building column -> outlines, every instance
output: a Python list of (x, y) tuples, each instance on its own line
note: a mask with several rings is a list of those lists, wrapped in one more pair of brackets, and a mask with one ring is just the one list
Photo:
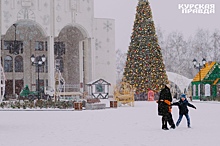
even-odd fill
[[(3, 1), (0, 0), (0, 41), (1, 39), (2, 32), (1, 31), (2, 27), (2, 23), (1, 18), (2, 20), (1, 15), (2, 17), (1, 12), (2, 12), (1, 3)], [(2, 73), (0, 69), (0, 103), (2, 101), (3, 95), (1, 95), (2, 91), (2, 87), (1, 78)], [(3, 56), (1, 55), (1, 51), (2, 49), (0, 44), (0, 56)], [(0, 66), (1, 64), (1, 58), (0, 60)]]
[(50, 34), (48, 38), (48, 85), (52, 87), (55, 91), (55, 74), (54, 57), (54, 30), (55, 30), (54, 27), (55, 23), (54, 21), (55, 17), (54, 8), (54, 0), (50, 0), (50, 17), (51, 15), (50, 20)]
[(80, 77), (80, 92), (84, 92), (83, 83), (84, 85), (83, 79), (84, 81), (84, 57), (83, 59), (84, 55), (84, 41), (80, 41), (79, 44), (79, 63)]
[(48, 42), (48, 49), (49, 47), (48, 52), (48, 59), (47, 57), (48, 61), (48, 85), (52, 87), (54, 90), (55, 88), (55, 75), (54, 71), (55, 73), (54, 58), (54, 38), (53, 36), (49, 36), (48, 40), (49, 44)]
[(84, 43), (84, 54), (83, 52), (84, 56), (84, 84), (86, 84), (91, 81), (93, 80), (93, 67), (92, 52), (93, 54), (91, 47), (91, 38), (85, 38)]
[(91, 38), (89, 40), (89, 48), (91, 52), (90, 57), (91, 55), (91, 70), (90, 74), (91, 72), (91, 76), (90, 80), (95, 80), (96, 78), (96, 74), (95, 76), (96, 70), (95, 65), (96, 67), (95, 63), (95, 59), (96, 55), (95, 53), (96, 51), (94, 47), (95, 45), (95, 39)]

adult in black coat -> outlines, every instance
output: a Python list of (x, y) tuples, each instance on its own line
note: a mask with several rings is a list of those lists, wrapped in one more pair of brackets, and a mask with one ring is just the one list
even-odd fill
[(158, 102), (158, 115), (162, 116), (162, 129), (167, 130), (168, 130), (167, 123), (168, 122), (171, 127), (171, 128), (175, 129), (175, 125), (172, 117), (171, 110), (172, 95), (171, 95), (169, 87), (165, 85), (165, 87), (161, 90)]
[(179, 108), (179, 116), (178, 120), (176, 124), (176, 126), (180, 126), (179, 125), (182, 119), (183, 115), (186, 117), (187, 121), (187, 125), (190, 129), (190, 118), (188, 113), (189, 111), (187, 107), (188, 106), (193, 108), (196, 109), (196, 107), (194, 105), (190, 104), (186, 98), (186, 96), (187, 95), (183, 94), (182, 93), (181, 98), (178, 102), (176, 102), (171, 105), (178, 106)]

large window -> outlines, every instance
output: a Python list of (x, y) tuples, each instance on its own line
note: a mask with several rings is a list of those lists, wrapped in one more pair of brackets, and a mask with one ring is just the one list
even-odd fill
[(14, 41), (4, 41), (4, 50), (9, 50), (13, 49), (14, 43)]
[(45, 66), (46, 73), (48, 73), (48, 60), (46, 59), (45, 63), (44, 67)]
[(60, 67), (59, 68), (60, 72), (63, 72), (64, 70), (64, 65), (63, 58), (61, 56), (60, 63)]
[(35, 50), (38, 51), (44, 51), (44, 42), (42, 41), (36, 41), (35, 44)]
[(63, 72), (64, 70), (64, 63), (63, 58), (58, 56), (55, 61), (56, 68), (60, 70), (60, 72)]
[(65, 71), (64, 70), (64, 63), (62, 55), (66, 54), (65, 53), (65, 46), (64, 42), (55, 42), (54, 45), (54, 53), (57, 57), (56, 58), (56, 69), (57, 67), (60, 71), (61, 72)]
[(21, 41), (4, 41), (4, 50), (9, 50), (9, 53), (19, 54), (20, 52), (22, 55), (23, 51), (23, 42)]
[(96, 93), (104, 93), (105, 91), (105, 85), (104, 85), (100, 83), (99, 83), (95, 85)]
[(206, 84), (205, 87), (205, 96), (211, 96), (211, 91), (210, 93), (211, 89), (211, 86), (208, 84)]
[(220, 84), (218, 84), (217, 87), (217, 96), (220, 97)]
[(54, 45), (54, 54), (60, 56), (65, 54), (65, 44), (62, 42), (55, 42)]
[(46, 40), (45, 43), (45, 51), (48, 51), (48, 45)]
[(13, 94), (13, 80), (7, 80), (5, 84), (6, 84), (5, 89), (5, 95), (9, 95)]
[(13, 60), (11, 56), (6, 56), (4, 59), (4, 71), (7, 72), (13, 72)]
[(46, 79), (46, 86), (50, 85), (48, 83), (48, 79)]
[(23, 58), (20, 56), (16, 56), (15, 59), (15, 72), (23, 72)]

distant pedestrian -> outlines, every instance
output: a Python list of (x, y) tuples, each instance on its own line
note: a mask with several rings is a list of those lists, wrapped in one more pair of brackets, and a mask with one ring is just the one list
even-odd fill
[(174, 106), (178, 106), (179, 108), (179, 116), (178, 120), (176, 124), (176, 126), (180, 126), (179, 125), (182, 119), (183, 115), (185, 116), (187, 120), (187, 124), (188, 128), (191, 128), (190, 123), (190, 118), (188, 113), (189, 111), (187, 107), (188, 106), (193, 108), (196, 109), (196, 107), (188, 102), (186, 98), (186, 96), (187, 95), (183, 94), (182, 93), (181, 98), (179, 101), (172, 104), (170, 105)]
[(165, 130), (169, 130), (167, 126), (167, 121), (171, 127), (171, 128), (175, 129), (175, 125), (172, 117), (171, 111), (171, 107), (172, 97), (170, 91), (170, 89), (166, 86), (165, 85), (164, 89), (162, 89), (160, 93), (159, 100), (157, 101), (158, 105), (158, 115), (162, 116), (162, 129)]
[(176, 91), (173, 97), (173, 98), (177, 99), (177, 93)]
[(192, 96), (189, 97), (190, 101), (192, 101)]

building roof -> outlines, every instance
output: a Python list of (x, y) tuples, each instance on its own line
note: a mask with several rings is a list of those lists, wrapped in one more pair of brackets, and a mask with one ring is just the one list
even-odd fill
[(213, 85), (216, 85), (218, 83), (219, 79), (218, 77), (214, 82)]
[(193, 82), (200, 81), (200, 72), (201, 74), (201, 80), (203, 80), (212, 68), (215, 64), (217, 62), (210, 62), (212, 63), (209, 62), (205, 64), (205, 67), (200, 70), (201, 71), (197, 73), (193, 80)]
[(85, 85), (91, 85), (89, 86), (99, 83), (108, 85), (112, 85), (110, 83), (105, 80), (101, 78), (99, 79), (97, 79), (90, 82)]

